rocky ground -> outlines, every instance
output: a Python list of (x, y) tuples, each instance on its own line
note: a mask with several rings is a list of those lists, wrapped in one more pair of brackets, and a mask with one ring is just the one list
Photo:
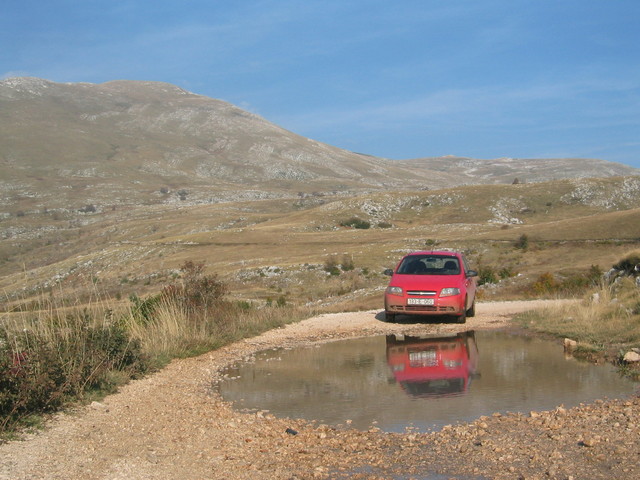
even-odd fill
[[(210, 389), (224, 367), (264, 349), (356, 336), (390, 333), (445, 333), (460, 330), (460, 324), (386, 324), (376, 311), (321, 316), (249, 339), (196, 358), (174, 361), (161, 372), (130, 384), (102, 401), (54, 417), (43, 431), (0, 446), (0, 479), (245, 479), (365, 478), (370, 479), (616, 479), (637, 478), (640, 474), (640, 397), (606, 400), (574, 408), (483, 417), (469, 424), (451, 425), (436, 433), (420, 433), (409, 429), (403, 434), (381, 432), (374, 426), (365, 431), (273, 417), (267, 412), (239, 413)], [(465, 330), (507, 327), (512, 314), (534, 307), (541, 302), (479, 303), (477, 316), (468, 320)]]

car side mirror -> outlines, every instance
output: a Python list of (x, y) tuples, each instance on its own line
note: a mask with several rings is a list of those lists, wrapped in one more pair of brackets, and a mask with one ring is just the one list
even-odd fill
[(474, 270), (468, 270), (466, 275), (468, 279), (469, 278), (478, 276), (478, 272)]
[(391, 269), (385, 269), (383, 272), (384, 275), (391, 276), (393, 275), (393, 270)]

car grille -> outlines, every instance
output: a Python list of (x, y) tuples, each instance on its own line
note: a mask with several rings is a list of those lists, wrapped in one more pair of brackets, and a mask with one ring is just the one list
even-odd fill
[(407, 294), (413, 296), (436, 296), (437, 292), (435, 291), (431, 291), (413, 290), (409, 290), (408, 289)]
[(440, 312), (444, 313), (449, 312), (455, 312), (455, 308), (451, 306), (404, 306), (394, 305), (389, 308), (393, 311), (420, 312)]

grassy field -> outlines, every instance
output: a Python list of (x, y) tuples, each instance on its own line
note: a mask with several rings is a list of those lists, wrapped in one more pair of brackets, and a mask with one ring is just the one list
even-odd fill
[(6, 234), (0, 242), (0, 286), (4, 292), (0, 320), (0, 369), (12, 373), (1, 378), (0, 403), (3, 430), (30, 417), (31, 412), (51, 412), (68, 401), (110, 391), (122, 382), (160, 366), (169, 359), (197, 354), (319, 312), (382, 308), (382, 292), (388, 281), (382, 270), (393, 267), (407, 251), (451, 248), (464, 251), (480, 275), (479, 300), (588, 296), (575, 307), (522, 318), (528, 328), (575, 339), (586, 352), (602, 352), (640, 345), (638, 288), (624, 283), (599, 288), (596, 304), (592, 295), (607, 269), (640, 248), (640, 182), (635, 178), (463, 187), (449, 190), (290, 199), (186, 206), (142, 206), (125, 211), (116, 209), (93, 213), (34, 213), (2, 219)]
[[(373, 299), (387, 279), (380, 272), (394, 265), (404, 252), (420, 249), (451, 248), (465, 250), (473, 265), (512, 273), (486, 292), (487, 298), (527, 296), (528, 287), (547, 271), (561, 278), (586, 272), (593, 264), (606, 271), (617, 259), (640, 245), (640, 183), (636, 177), (625, 178), (551, 182), (539, 184), (473, 186), (437, 191), (381, 193), (355, 197), (333, 196), (185, 206), (142, 206), (125, 210), (107, 210), (97, 213), (37, 213), (2, 219), (7, 235), (0, 242), (0, 286), (4, 294), (5, 311), (55, 289), (77, 299), (91, 295), (86, 286), (98, 287), (115, 299), (150, 294), (172, 279), (185, 261), (205, 262), (207, 273), (220, 275), (238, 299), (262, 302), (285, 295), (290, 303), (305, 304), (360, 288)], [(346, 275), (333, 276), (324, 271), (325, 262), (348, 255), (355, 268)], [(369, 225), (369, 229), (340, 226), (355, 218)], [(515, 247), (523, 234), (529, 242), (526, 249)]]

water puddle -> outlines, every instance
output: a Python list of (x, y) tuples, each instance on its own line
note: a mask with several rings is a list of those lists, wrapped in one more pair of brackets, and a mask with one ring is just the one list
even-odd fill
[(339, 341), (291, 350), (271, 350), (258, 354), (253, 362), (235, 366), (227, 371), (228, 377), (217, 385), (224, 400), (233, 401), (237, 409), (267, 410), (277, 416), (315, 420), (332, 425), (349, 425), (362, 430), (374, 425), (387, 432), (403, 432), (408, 425), (425, 432), (461, 421), (468, 421), (497, 412), (523, 412), (549, 410), (561, 405), (569, 407), (601, 398), (623, 398), (634, 393), (637, 384), (618, 375), (612, 366), (595, 366), (565, 357), (562, 347), (554, 342), (528, 338), (503, 332), (469, 332), (453, 336), (436, 338), (395, 335)]

